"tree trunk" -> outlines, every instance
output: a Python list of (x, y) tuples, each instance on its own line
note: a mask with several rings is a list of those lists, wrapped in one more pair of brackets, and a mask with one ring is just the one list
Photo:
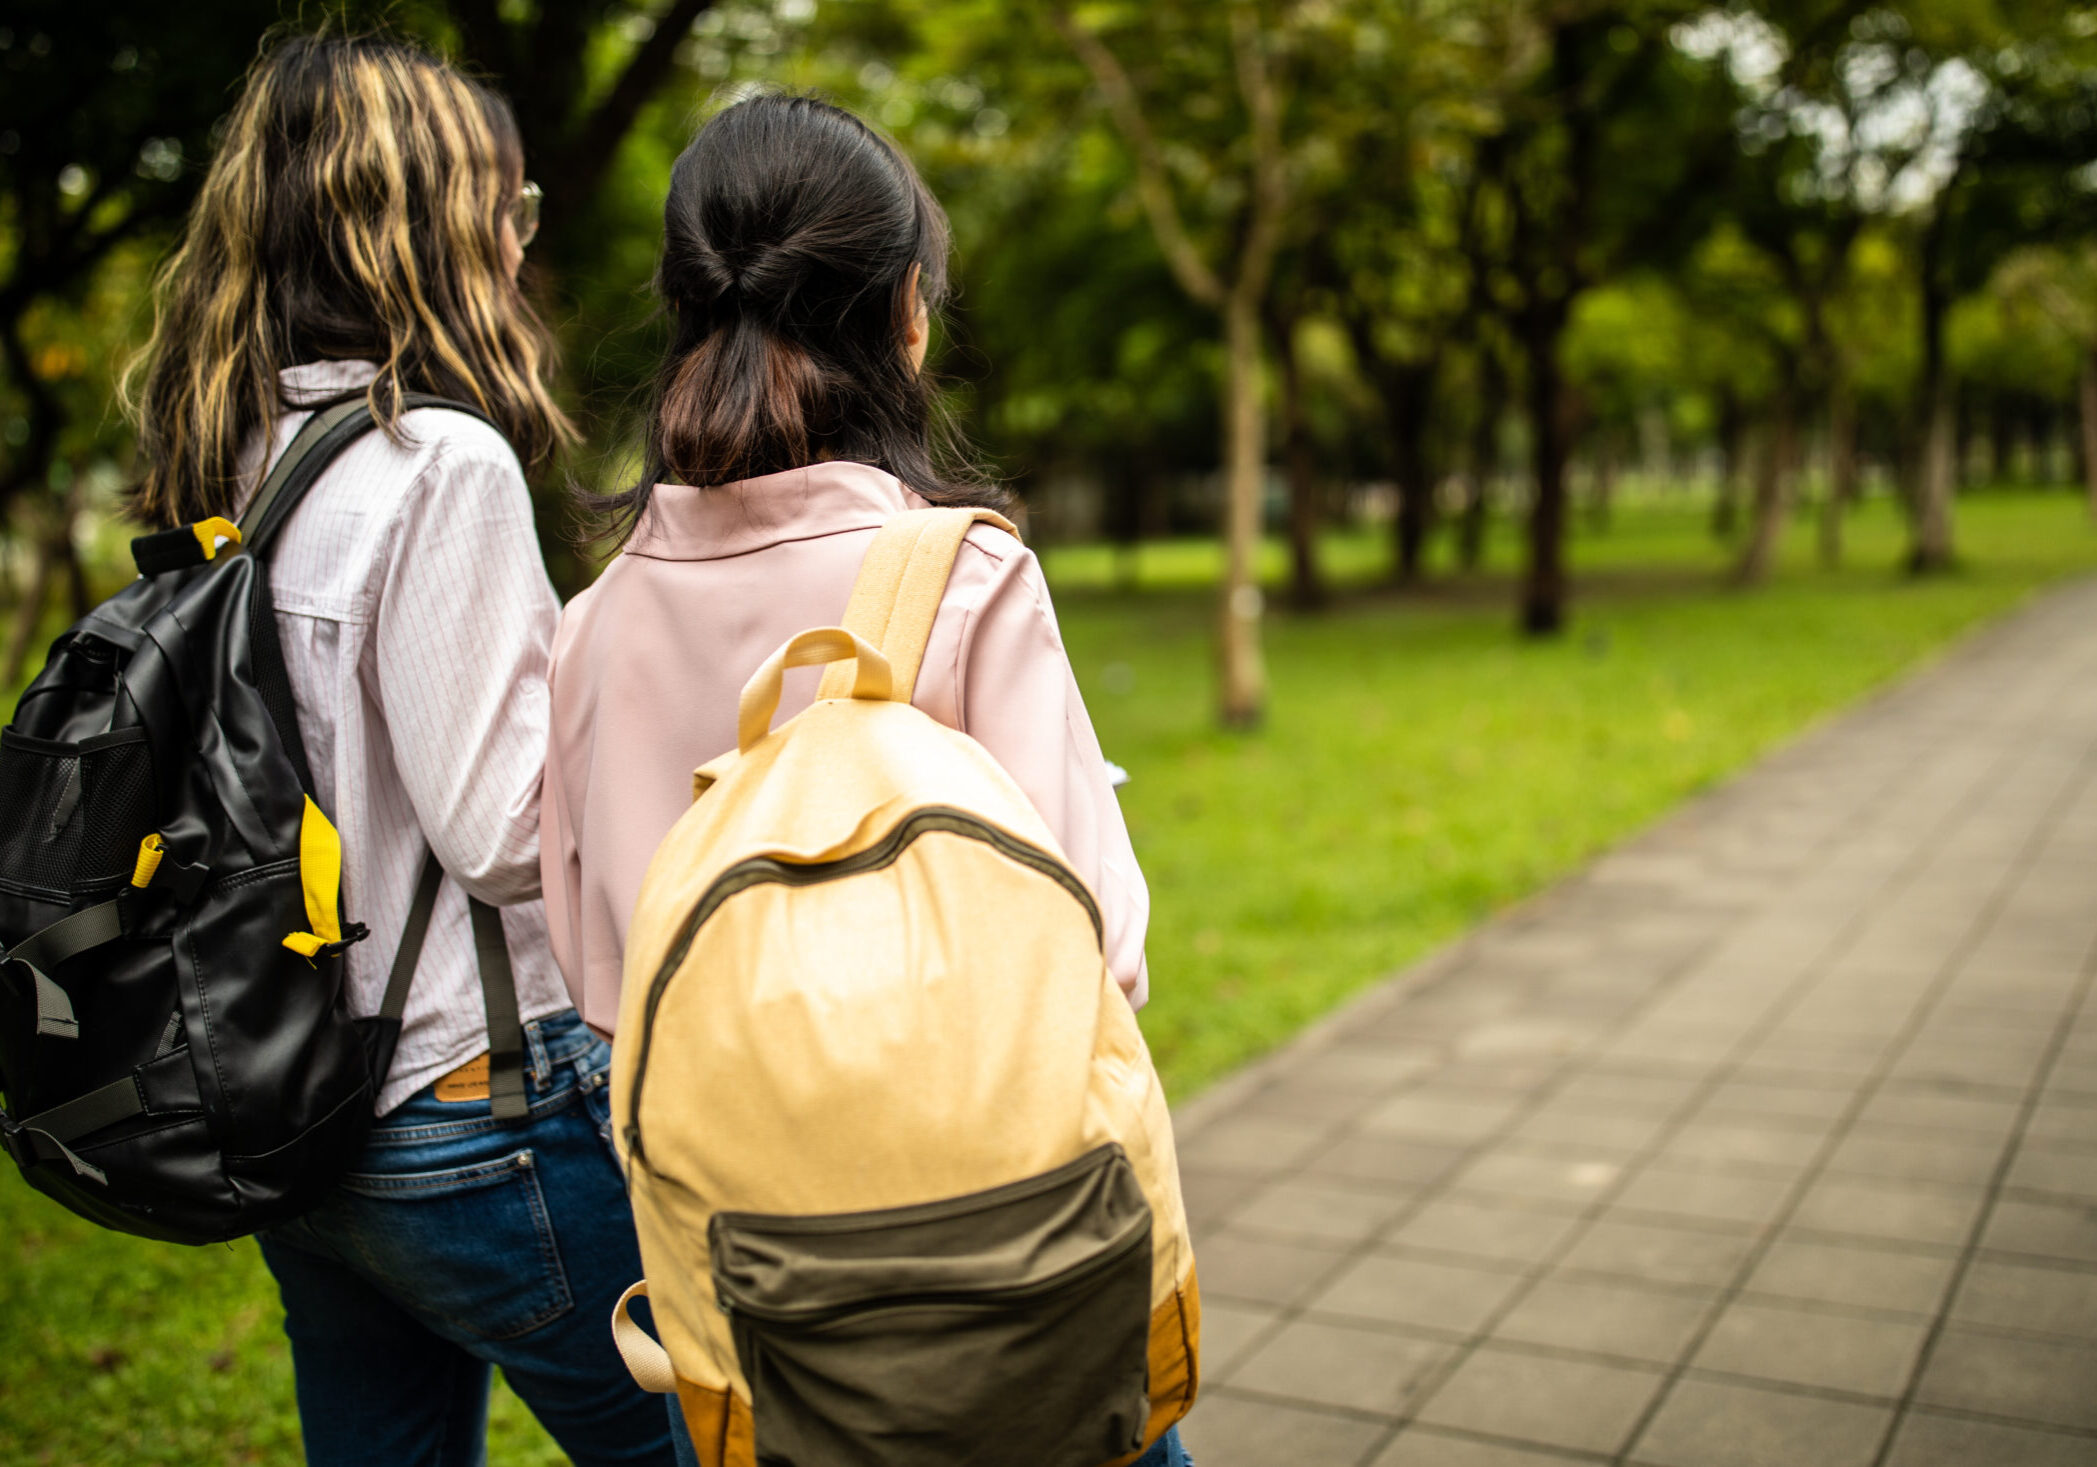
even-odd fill
[(1264, 467), (1260, 334), (1261, 316), (1281, 242), (1289, 195), (1287, 158), (1282, 144), (1280, 99), (1269, 68), (1269, 39), (1256, 6), (1240, 2), (1226, 7), (1238, 90), (1245, 107), (1251, 156), (1246, 225), (1229, 272), (1217, 269), (1190, 236), (1176, 203), (1175, 186), (1130, 77), (1112, 50), (1061, 6), (1048, 6), (1049, 19), (1066, 38), (1102, 93), (1136, 169), (1137, 194), (1168, 267), (1192, 300), (1219, 309), (1224, 318), (1226, 353), (1223, 460), (1226, 489), (1226, 565), (1219, 616), (1220, 720), (1227, 727), (1249, 727), (1261, 721), (1266, 691), (1260, 644), (1262, 604), (1255, 563), (1260, 544)]
[(0, 686), (12, 687), (20, 681), (36, 643), (46, 606), (62, 577), (72, 621), (81, 619), (93, 608), (86, 574), (73, 543), (73, 531), (82, 500), (78, 477), (52, 507), (57, 522), (47, 524), (46, 532), (39, 540), (31, 583), (19, 604), (0, 666)]
[(1227, 364), (1224, 461), (1226, 480), (1226, 572), (1222, 589), (1220, 650), (1221, 670), (1221, 720), (1226, 727), (1255, 727), (1263, 717), (1266, 689), (1261, 647), (1262, 596), (1257, 582), (1256, 561), (1260, 540), (1264, 461), (1260, 371), (1260, 328), (1257, 299), (1241, 288), (1230, 293), (1225, 310)]
[(1743, 473), (1745, 430), (1745, 417), (1737, 398), (1729, 388), (1721, 392), (1718, 419), (1720, 459), (1719, 480), (1711, 521), (1711, 532), (1720, 542), (1729, 541), (1735, 533), (1739, 516), (1739, 496)]
[(2078, 435), (2079, 410), (2056, 402), (2041, 402), (2033, 422), (2029, 472), (2032, 482), (2039, 485), (2080, 486), (2081, 476), (2075, 469), (2075, 456), (2071, 448), (2068, 454), (2068, 473), (2062, 474), (2062, 447)]
[(2097, 419), (2097, 413), (2085, 412), (2079, 403), (2075, 423), (2063, 435), (2062, 448), (2065, 452), (2067, 461), (2066, 482), (2071, 485), (2083, 485), (2090, 500), (2093, 515), (2097, 515), (2097, 487), (2089, 487), (2091, 435), (2085, 433), (2082, 425)]
[(1673, 451), (1666, 413), (1658, 404), (1648, 402), (1639, 409), (1636, 425), (1636, 439), (1639, 470), (1649, 483), (1656, 485), (1669, 485), (1675, 477)]
[(60, 547), (69, 600), (70, 620), (76, 622), (87, 616), (93, 608), (93, 601), (84, 565), (73, 541), (71, 532), (74, 516), (70, 511), (67, 517), (67, 533)]
[(1400, 497), (1398, 525), (1398, 579), (1412, 585), (1422, 580), (1424, 553), (1436, 519), (1435, 484), (1426, 445), (1427, 420), (1433, 381), (1432, 367), (1405, 374), (1402, 392), (1406, 402), (1407, 431), (1400, 442), (1397, 468)]
[(1837, 366), (1830, 394), (1829, 415), (1829, 481), (1819, 520), (1819, 552), (1821, 563), (1830, 570), (1841, 563), (1844, 520), (1856, 497), (1858, 481), (1858, 426), (1854, 389), (1845, 370)]
[(1952, 469), (1954, 493), (1973, 487), (1977, 480), (1976, 466), (1980, 444), (1980, 412), (1974, 391), (1963, 385), (1954, 391), (1954, 431)]
[(1796, 415), (1793, 391), (1788, 386), (1780, 387), (1773, 400), (1767, 434), (1757, 456), (1753, 511), (1749, 538), (1734, 571), (1733, 579), (1736, 585), (1751, 586), (1763, 583), (1773, 568), (1788, 519), (1795, 468)]
[(0, 519), (9, 514), (18, 495), (38, 494), (49, 487), (60, 438), (67, 420), (65, 409), (51, 386), (37, 373), (20, 331), (21, 316), (18, 311), (0, 332), (0, 357), (4, 357), (13, 388), (23, 396), (28, 429), (26, 438), (7, 454), (5, 471), (0, 473)]
[(1482, 377), (1478, 417), (1473, 427), (1469, 455), (1466, 499), (1459, 526), (1458, 547), (1459, 562), (1465, 571), (1476, 571), (1483, 558), (1491, 486), (1498, 462), (1498, 433), (1505, 389), (1504, 375), (1497, 362), (1489, 356)]
[(1490, 461), (1474, 461), (1467, 477), (1465, 502), (1459, 519), (1457, 548), (1459, 567), (1466, 572), (1477, 572), (1483, 560), (1489, 522), (1493, 470)]
[(1917, 415), (1912, 409), (1894, 430), (1894, 441), (1892, 446), (1891, 485), (1912, 536), (1918, 513), (1926, 431), (1914, 421)]
[(1949, 569), (1954, 559), (1954, 500), (1957, 440), (1955, 398), (1948, 380), (1941, 377), (1930, 397), (1921, 458), (1913, 544), (1909, 564), (1910, 571), (1920, 574)]
[(1274, 316), (1267, 323), (1280, 372), (1285, 466), (1288, 490), (1291, 565), (1291, 604), (1304, 611), (1320, 609), (1327, 600), (1319, 563), (1318, 539), (1322, 517), (1315, 451), (1304, 403), (1301, 363), (1297, 354), (1293, 321)]
[(1114, 579), (1117, 588), (1125, 593), (1135, 590), (1139, 580), (1143, 514), (1142, 507), (1147, 467), (1140, 453), (1125, 453), (1103, 468), (1102, 483), (1111, 489), (1112, 497), (1107, 516), (1109, 537), (1114, 547)]
[(1534, 494), (1529, 523), (1528, 558), (1520, 608), (1520, 628), (1526, 635), (1541, 637), (1558, 634), (1564, 628), (1567, 593), (1564, 554), (1566, 503), (1564, 392), (1557, 352), (1562, 317), (1554, 314), (1529, 323), (1525, 335), (1531, 427)]
[(1605, 429), (1595, 434), (1593, 474), (1589, 505), (1589, 523), (1596, 532), (1606, 532), (1611, 526), (1617, 463), (1609, 431)]
[(1941, 210), (1925, 234), (1921, 256), (1923, 363), (1917, 407), (1921, 431), (1916, 478), (1910, 570), (1918, 575), (1949, 569), (1954, 559), (1953, 502), (1958, 470), (1959, 428), (1956, 386), (1945, 359), (1944, 326), (1950, 304), (1939, 264), (1943, 246), (1944, 224)]
[(0, 686), (12, 688), (22, 680), (29, 654), (37, 639), (44, 609), (64, 557), (55, 542), (48, 540), (39, 545), (29, 585), (16, 609), (14, 623), (10, 630), (4, 664), (0, 669)]
[(1421, 363), (1406, 363), (1386, 368), (1379, 376), (1394, 456), (1394, 470), (1399, 499), (1394, 528), (1393, 577), (1401, 584), (1416, 584), (1421, 577), (1424, 553), (1435, 522), (1434, 478), (1426, 443), (1427, 424), (1438, 367), (1434, 360)]
[(2079, 388), (2079, 420), (2080, 470), (2086, 497), (2092, 517), (2097, 519), (2097, 345), (2093, 345), (2084, 351)]

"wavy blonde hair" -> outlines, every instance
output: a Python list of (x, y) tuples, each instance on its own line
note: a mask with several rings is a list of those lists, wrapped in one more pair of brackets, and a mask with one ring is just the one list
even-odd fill
[(380, 366), (367, 396), (381, 425), (397, 435), (398, 401), (405, 392), (433, 393), (477, 404), (500, 427), (526, 464), (540, 463), (575, 434), (546, 387), (553, 360), (552, 340), (502, 263), (501, 225), (522, 184), (522, 149), (513, 112), (500, 97), (425, 51), (388, 38), (298, 35), (267, 45), (250, 71), (178, 245), (157, 278), (154, 331), (131, 371), (125, 400), (138, 432), (144, 471), (131, 499), (140, 518), (167, 525), (233, 511), (243, 451), (284, 407), (278, 372), (319, 358), (371, 360)]

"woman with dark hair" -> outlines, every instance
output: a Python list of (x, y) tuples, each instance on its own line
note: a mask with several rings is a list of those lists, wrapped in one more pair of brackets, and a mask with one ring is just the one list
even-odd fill
[[(352, 1012), (376, 1014), (429, 850), (443, 869), (366, 1155), (318, 1211), (262, 1235), (262, 1253), (281, 1286), (309, 1462), (464, 1467), (483, 1462), (491, 1372), (496, 1365), (577, 1464), (672, 1463), (672, 1420), (630, 1381), (604, 1326), (615, 1298), (641, 1265), (607, 1124), (608, 1049), (575, 1015), (550, 952), (539, 891), (538, 800), (548, 715), (544, 674), (559, 607), (540, 558), (520, 459), (541, 462), (570, 430), (545, 389), (550, 343), (515, 282), (537, 216), (513, 114), (502, 99), (413, 47), (371, 38), (293, 37), (268, 47), (250, 73), (180, 241), (159, 282), (158, 313), (134, 406), (145, 470), (134, 508), (161, 525), (236, 515), (316, 408), (362, 396), (381, 426), (333, 459), (286, 525), (270, 564), (276, 619), (317, 800), (338, 814), (345, 900), (374, 934), (346, 955)], [(498, 1120), (489, 1103), (489, 1036), (467, 896), (501, 911), (525, 1053), (525, 1118)], [(416, 392), (473, 404), (487, 419), (402, 402)]]
[[(947, 221), (899, 152), (848, 112), (808, 98), (762, 95), (727, 108), (702, 129), (672, 170), (657, 288), (673, 327), (645, 437), (646, 468), (633, 489), (590, 501), (624, 545), (594, 586), (569, 605), (556, 638), (541, 850), (553, 947), (584, 1019), (606, 1033), (615, 1022), (628, 924), (652, 853), (690, 802), (694, 768), (735, 747), (738, 697), (749, 675), (793, 633), (841, 620), (865, 551), (890, 516), (929, 504), (1005, 507), (1008, 495), (945, 464), (936, 396), (922, 374), (931, 318), (946, 291)], [(1148, 895), (1035, 558), (1006, 531), (978, 522), (964, 541), (934, 623), (911, 701), (988, 749), (1033, 802), (1098, 902), (1106, 962), (1134, 1006), (1145, 1001)], [(782, 721), (813, 700), (817, 669), (788, 673)], [(1167, 1432), (1142, 1458), (1141, 1467), (1185, 1463), (1176, 1433)]]

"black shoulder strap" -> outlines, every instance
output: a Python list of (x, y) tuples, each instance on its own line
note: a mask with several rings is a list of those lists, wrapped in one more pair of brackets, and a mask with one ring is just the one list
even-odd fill
[[(376, 425), (366, 398), (360, 395), (317, 409), (286, 448), (240, 518), (243, 549), (263, 557), (312, 484), (341, 451)], [(464, 402), (412, 392), (401, 397), (401, 413), (426, 408), (441, 408), (465, 413), (486, 422), (491, 421), (480, 408)]]
[[(496, 1120), (523, 1119), (530, 1112), (523, 1079), (523, 1038), (513, 972), (499, 910), (468, 896), (488, 1033), (491, 1112)], [(394, 1023), (400, 1022), (445, 873), (434, 852), (426, 848), (417, 887), (389, 976), (379, 1016)]]
[(496, 1120), (523, 1119), (529, 1112), (523, 1077), (524, 1043), (514, 976), (499, 909), (468, 897), (489, 1042), (491, 1113)]
[[(286, 448), (241, 517), (242, 549), (264, 560), (274, 540), (320, 474), (343, 449), (376, 425), (367, 400), (361, 396), (318, 408)], [(469, 896), (490, 1042), (492, 1111), (497, 1120), (520, 1119), (529, 1112), (522, 1071), (523, 1042), (514, 978), (498, 911)], [(434, 852), (427, 851), (382, 1002), (380, 1017), (397, 1023), (402, 1017), (444, 875)], [(462, 412), (495, 426), (485, 413), (471, 404), (424, 394), (403, 394), (400, 412), (434, 407)], [(281, 658), (270, 636), (270, 652), (256, 659), (266, 700), (271, 693), (269, 671), (281, 675)], [(312, 786), (291, 714), (289, 745), (308, 789)]]
[(402, 1019), (411, 982), (418, 963), (441, 886), (444, 872), (434, 852), (426, 848), (417, 886), (398, 946), (378, 1016), (394, 1023)]

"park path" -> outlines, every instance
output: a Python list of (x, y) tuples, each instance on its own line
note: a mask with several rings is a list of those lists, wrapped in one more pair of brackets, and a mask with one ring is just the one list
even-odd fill
[(1205, 1392), (1184, 1433), (1200, 1467), (1532, 1467), (1575, 1461), (1678, 1467), (2071, 1467), (2097, 1463), (2097, 725), (2097, 582), (2055, 591), (1887, 694), (1830, 724), (1363, 1000), (1182, 1112), (1180, 1145), (1205, 1294)]

